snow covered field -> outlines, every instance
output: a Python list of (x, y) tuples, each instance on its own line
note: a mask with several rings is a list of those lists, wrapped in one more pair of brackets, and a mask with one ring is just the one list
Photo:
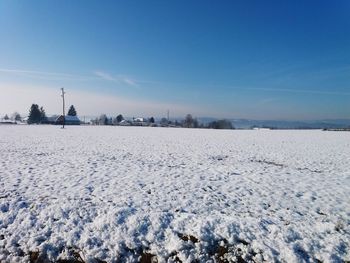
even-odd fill
[(56, 126), (17, 126), (0, 126), (0, 262), (6, 262), (74, 259), (87, 262), (218, 262), (343, 262), (350, 259), (350, 132), (300, 131), (233, 131), (127, 127), (69, 127), (63, 130)]

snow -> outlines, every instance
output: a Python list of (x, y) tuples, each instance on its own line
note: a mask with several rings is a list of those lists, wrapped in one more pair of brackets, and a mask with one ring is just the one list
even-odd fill
[(350, 132), (300, 131), (245, 131), (128, 127), (84, 126), (61, 129), (56, 126), (0, 126), (0, 262), (27, 262), (32, 258), (39, 256), (52, 261), (79, 257), (87, 262), (94, 262), (98, 259), (108, 262), (131, 262), (152, 257), (160, 262), (194, 262), (233, 262), (241, 260), (260, 262), (306, 262), (310, 261), (339, 262), (350, 260)]

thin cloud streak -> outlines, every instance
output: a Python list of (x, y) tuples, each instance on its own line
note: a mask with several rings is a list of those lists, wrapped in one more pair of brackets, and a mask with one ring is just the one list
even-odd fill
[(113, 76), (111, 74), (101, 71), (93, 71), (93, 75), (89, 76), (79, 75), (66, 73), (56, 72), (36, 71), (30, 70), (14, 69), (10, 69), (0, 68), (0, 73), (6, 74), (10, 74), (24, 77), (28, 77), (33, 79), (46, 80), (62, 80), (85, 81), (90, 81), (99, 80), (112, 81), (121, 84), (125, 84), (131, 86), (138, 87), (137, 81), (129, 77), (121, 75)]
[(189, 85), (179, 84), (184, 86), (180, 86), (175, 83), (156, 82), (146, 81), (140, 81), (138, 82), (146, 83), (150, 83), (166, 85), (173, 86), (179, 88), (185, 88), (183, 87), (190, 88), (195, 88), (199, 89), (203, 88), (212, 89), (214, 90), (218, 88), (223, 88), (226, 90), (239, 90), (244, 91), (248, 90), (261, 91), (280, 92), (293, 93), (302, 93), (320, 95), (327, 95), (346, 96), (350, 96), (350, 92), (327, 91), (323, 90), (314, 90), (310, 89), (304, 90), (299, 89), (283, 88), (270, 88), (248, 87), (243, 87), (231, 86), (217, 85), (213, 86), (213, 85), (209, 86)]
[(329, 95), (346, 96), (350, 96), (350, 92), (327, 91), (323, 90), (315, 90), (311, 89), (303, 90), (299, 89), (283, 88), (270, 88), (248, 87), (236, 86), (214, 85), (207, 86), (193, 85), (187, 85), (184, 83), (167, 82), (163, 82), (147, 80), (140, 80), (136, 81), (139, 83), (150, 84), (163, 85), (163, 87), (167, 86), (171, 86), (177, 88), (194, 88), (199, 89), (203, 88), (212, 89), (214, 90), (218, 88), (222, 88), (226, 90), (239, 90), (244, 91), (248, 90), (261, 91), (282, 92), (291, 93), (303, 93), (321, 95)]
[(109, 74), (105, 72), (99, 71), (94, 71), (93, 73), (100, 78), (104, 80), (111, 81), (117, 81), (116, 79)]
[(131, 79), (127, 77), (123, 77), (121, 78), (123, 82), (131, 86), (138, 86), (135, 81), (136, 80)]
[[(146, 116), (162, 117), (166, 115), (166, 111), (170, 110), (172, 116), (184, 116), (188, 113), (191, 113), (195, 116), (202, 116), (210, 113), (215, 114), (212, 110), (193, 106), (168, 102), (159, 102), (148, 100), (129, 98), (108, 94), (102, 94), (94, 92), (74, 89), (66, 89), (66, 105), (74, 104), (80, 116), (97, 116), (103, 112), (110, 116), (115, 116), (121, 113), (126, 116), (137, 116), (148, 117)], [(8, 113), (16, 111), (24, 114), (28, 112), (29, 108), (32, 103), (36, 103), (43, 106), (48, 114), (59, 114), (61, 111), (61, 104), (60, 89), (51, 87), (41, 87), (25, 85), (7, 84), (0, 84), (0, 88), (4, 97), (9, 99), (4, 101), (0, 106), (0, 113)]]
[[(172, 86), (177, 88), (184, 87), (195, 88), (200, 89), (204, 86), (194, 85), (187, 85), (183, 83), (161, 82), (157, 81), (145, 80), (136, 80), (126, 76), (120, 75), (114, 76), (106, 72), (98, 70), (93, 72), (94, 76), (88, 76), (69, 74), (70, 73), (52, 72), (38, 71), (15, 69), (8, 69), (0, 68), (0, 73), (13, 74), (37, 79), (52, 80), (70, 80), (83, 81), (102, 80), (115, 82), (119, 84), (125, 84), (129, 86), (135, 87), (139, 87), (139, 83), (148, 84), (168, 86)], [(234, 87), (219, 85), (213, 86), (206, 86), (206, 88), (214, 89), (219, 87), (232, 90), (248, 90), (261, 91), (278, 92), (295, 93), (299, 93), (321, 95), (350, 96), (350, 92), (327, 91), (323, 90), (314, 90), (310, 89), (304, 90), (299, 89), (283, 88), (270, 88), (248, 87)]]
[(37, 79), (56, 80), (78, 80), (83, 81), (94, 80), (98, 79), (96, 77), (88, 76), (77, 75), (65, 73), (55, 72), (35, 71), (29, 70), (9, 69), (0, 68), (0, 73), (13, 74)]
[(155, 82), (157, 81), (137, 81), (140, 83), (158, 84), (160, 85), (167, 86), (165, 85), (172, 86), (178, 88), (195, 88), (199, 89), (203, 88), (212, 89), (214, 90), (218, 88), (223, 88), (226, 90), (239, 90), (244, 91), (248, 90), (261, 91), (280, 92), (293, 93), (303, 93), (321, 95), (329, 95), (346, 96), (350, 96), (350, 92), (327, 91), (323, 90), (314, 90), (310, 89), (306, 90), (297, 89), (283, 88), (270, 88), (248, 87), (229, 86), (219, 85), (204, 86), (194, 85), (188, 85), (177, 83)]
[(121, 84), (125, 84), (129, 86), (133, 86), (136, 87), (138, 86), (137, 81), (129, 77), (121, 75), (118, 75), (114, 76), (106, 72), (97, 70), (99, 71), (93, 71), (94, 75), (95, 75), (100, 78), (107, 81), (112, 81)]

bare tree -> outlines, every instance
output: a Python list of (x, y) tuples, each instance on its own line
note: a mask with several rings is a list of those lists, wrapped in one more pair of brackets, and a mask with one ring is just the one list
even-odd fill
[(160, 121), (161, 126), (163, 127), (167, 127), (169, 123), (167, 118), (163, 117)]
[(108, 123), (108, 119), (106, 115), (107, 114), (101, 114), (99, 118), (99, 125), (107, 125)]
[(22, 120), (21, 116), (18, 112), (14, 112), (12, 115), (12, 119), (16, 121), (21, 121)]
[(187, 128), (192, 128), (193, 126), (193, 122), (194, 122), (193, 118), (191, 114), (187, 114), (185, 118), (183, 126)]

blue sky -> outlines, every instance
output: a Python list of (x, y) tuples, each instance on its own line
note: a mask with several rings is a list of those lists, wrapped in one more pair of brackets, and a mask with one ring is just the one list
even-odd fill
[(49, 113), (58, 113), (60, 106), (59, 88), (63, 86), (67, 91), (67, 99), (76, 106), (81, 115), (115, 114), (164, 116), (168, 108), (174, 116), (182, 116), (188, 112), (198, 116), (263, 119), (303, 119), (350, 118), (350, 1), (345, 0), (329, 1), (271, 1), (57, 1), (16, 1), (2, 0), (0, 6), (0, 89), (9, 99), (0, 105), (0, 114), (15, 111), (26, 112), (32, 100), (44, 106)]

